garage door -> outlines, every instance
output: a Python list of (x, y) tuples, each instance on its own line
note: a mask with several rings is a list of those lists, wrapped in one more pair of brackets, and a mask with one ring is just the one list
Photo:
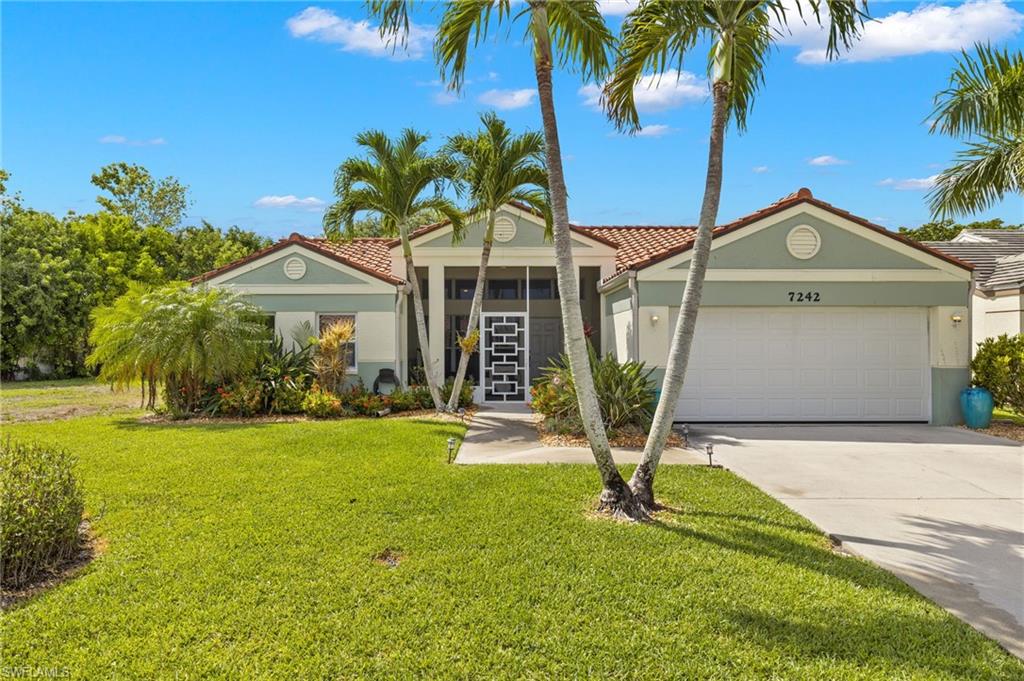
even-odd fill
[(700, 313), (689, 369), (675, 417), (681, 421), (928, 421), (930, 408), (927, 314), (924, 308), (703, 308)]

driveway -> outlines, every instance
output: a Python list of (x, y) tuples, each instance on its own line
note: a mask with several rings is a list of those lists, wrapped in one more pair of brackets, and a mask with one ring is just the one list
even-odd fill
[(715, 460), (765, 490), (842, 542), (843, 547), (886, 568), (926, 596), (1001, 643), (1020, 658), (1024, 655), (1024, 445), (955, 428), (916, 425), (842, 426), (834, 425), (750, 426), (691, 426), (691, 441), (698, 446), (713, 442)]

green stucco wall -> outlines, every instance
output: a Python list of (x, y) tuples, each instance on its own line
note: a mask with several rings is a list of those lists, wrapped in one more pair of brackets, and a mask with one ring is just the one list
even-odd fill
[[(709, 268), (731, 269), (929, 269), (928, 265), (880, 245), (840, 227), (834, 226), (808, 214), (801, 214), (712, 250), (709, 262)], [(811, 259), (800, 259), (793, 256), (787, 250), (786, 237), (791, 229), (799, 225), (808, 225), (817, 230), (821, 238), (820, 251)], [(688, 269), (688, 263), (681, 263), (672, 269)]]
[(605, 303), (605, 314), (610, 315), (623, 309), (628, 309), (630, 304), (630, 290), (627, 285), (604, 295)]
[(931, 373), (932, 416), (931, 423), (935, 425), (957, 425), (963, 423), (959, 402), (959, 392), (970, 385), (970, 370), (966, 368), (940, 368), (932, 367)]
[(377, 378), (380, 369), (395, 369), (395, 362), (359, 362), (357, 368), (358, 375), (362, 380), (367, 390), (372, 390), (374, 380)]
[[(743, 282), (709, 281), (703, 286), (702, 306), (943, 306), (967, 306), (969, 287), (967, 282)], [(641, 306), (679, 306), (683, 289), (683, 282), (639, 281), (639, 301)], [(809, 292), (818, 292), (821, 301), (812, 303), (789, 301), (789, 292)]]
[[(506, 247), (540, 247), (552, 245), (550, 241), (545, 240), (543, 228), (531, 221), (520, 217), (509, 212), (499, 211), (498, 216), (510, 218), (516, 225), (516, 233), (512, 240), (507, 242), (495, 242), (494, 249), (500, 249)], [(465, 235), (463, 240), (456, 244), (452, 243), (451, 233), (447, 233), (431, 238), (416, 242), (415, 248), (449, 248), (454, 246), (462, 248), (481, 248), (485, 231), (485, 221), (481, 219), (468, 224)], [(591, 248), (586, 244), (575, 242), (574, 249)]]
[[(354, 284), (369, 285), (366, 281), (301, 255), (288, 255), (230, 279), (228, 283), (239, 285), (306, 285), (329, 284)], [(288, 278), (284, 272), (284, 263), (296, 256), (306, 263), (306, 273), (301, 279), (295, 280)]]
[(247, 297), (252, 303), (269, 312), (301, 312), (308, 311), (324, 313), (331, 312), (394, 311), (395, 305), (395, 294), (303, 294), (252, 294)]

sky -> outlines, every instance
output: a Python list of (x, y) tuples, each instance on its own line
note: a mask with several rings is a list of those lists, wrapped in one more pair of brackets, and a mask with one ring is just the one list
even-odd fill
[[(90, 174), (116, 160), (144, 165), (157, 177), (173, 175), (190, 187), (189, 224), (205, 219), (219, 226), (237, 225), (273, 237), (320, 233), (323, 210), (333, 199), (333, 174), (340, 162), (358, 152), (353, 136), (369, 127), (395, 134), (407, 126), (429, 133), (438, 146), (448, 134), (478, 128), (480, 112), (495, 110), (516, 130), (541, 128), (531, 58), (522, 23), (498, 32), (472, 52), (464, 92), (453, 93), (442, 87), (431, 50), (439, 5), (420, 4), (405, 51), (383, 45), (362, 3), (3, 3), (0, 7), (2, 78), (0, 86), (0, 161), (27, 205), (59, 214), (97, 210)], [(928, 133), (934, 95), (945, 87), (959, 50), (982, 40), (1021, 49), (1024, 3), (977, 0), (966, 3), (870, 3), (872, 20), (859, 43), (837, 61), (824, 60), (824, 35), (814, 27), (795, 23), (772, 54), (744, 134), (728, 131), (720, 223), (750, 213), (804, 186), (817, 197), (889, 228), (929, 221), (925, 197), (933, 178), (952, 158), (962, 143)], [(572, 221), (581, 224), (695, 224), (704, 185), (710, 112), (704, 45), (686, 57), (681, 72), (646, 79), (636, 92), (644, 129), (636, 136), (619, 134), (598, 107), (598, 85), (569, 72), (556, 73), (555, 92)], [(1014, 196), (976, 218), (1024, 222), (1024, 201)], [(601, 9), (616, 32), (628, 3), (610, 1)]]

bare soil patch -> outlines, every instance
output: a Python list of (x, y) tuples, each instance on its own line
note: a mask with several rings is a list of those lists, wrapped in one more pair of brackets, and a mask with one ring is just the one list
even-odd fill
[[(572, 434), (561, 434), (550, 431), (545, 426), (543, 417), (538, 417), (535, 422), (541, 444), (553, 447), (589, 447), (589, 442), (585, 436)], [(610, 439), (610, 445), (614, 447), (629, 448), (643, 448), (646, 444), (648, 434), (644, 431), (638, 429), (634, 431), (618, 431)], [(667, 446), (674, 447), (683, 447), (683, 440), (679, 434), (672, 432), (667, 440)]]

